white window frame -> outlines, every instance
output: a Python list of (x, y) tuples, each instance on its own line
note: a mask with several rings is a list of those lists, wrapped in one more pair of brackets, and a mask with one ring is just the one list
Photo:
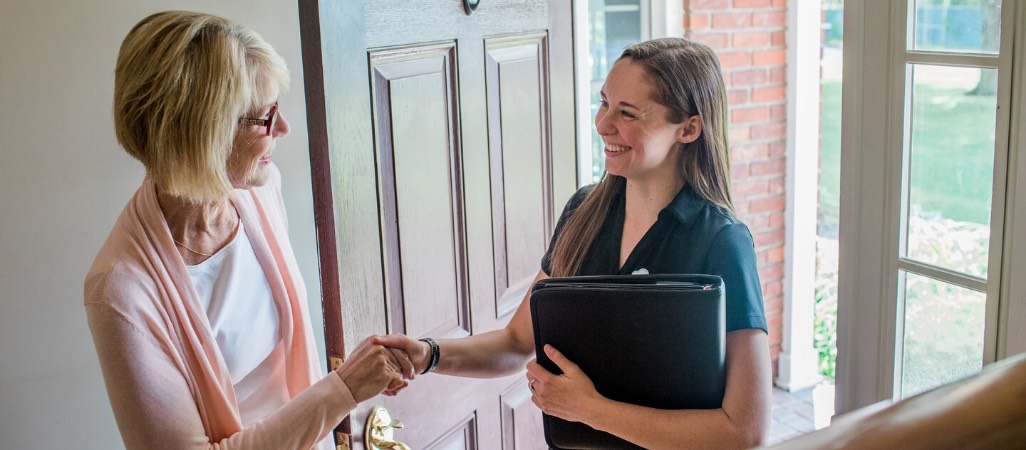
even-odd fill
[[(1003, 300), (998, 317), (997, 358), (1002, 359), (1026, 352), (1026, 277), (1021, 275), (1026, 272), (1026, 237), (1023, 233), (1007, 232), (1004, 241), (1004, 259), (1001, 273), (1003, 282), (1000, 288), (1000, 296)], [(1012, 76), (1014, 80), (1011, 95), (1011, 121), (1009, 148), (1005, 219), (1005, 230), (1017, 230), (1026, 225), (1026, 58), (1015, 58)], [(1026, 46), (1026, 5), (1016, 2), (1018, 6), (1013, 16), (1016, 24), (1012, 50), (1021, 55)]]
[[(590, 96), (588, 23), (589, 0), (573, 1), (573, 11), (575, 54), (576, 114), (577, 118), (578, 187), (592, 183), (592, 161), (591, 154), (593, 119), (589, 102)], [(683, 3), (679, 0), (640, 0), (642, 22), (641, 27), (642, 39), (665, 37), (683, 37)]]
[(576, 122), (578, 178), (577, 183), (578, 188), (591, 183), (592, 165), (591, 151), (592, 141), (591, 130), (592, 124), (590, 106), (590, 82), (589, 73), (590, 64), (589, 57), (590, 53), (588, 20), (589, 8), (588, 0), (573, 1), (574, 50), (575, 60), (574, 64), (575, 76)]
[[(911, 266), (899, 260), (903, 146), (906, 132), (905, 109), (907, 24), (905, 20), (906, 0), (891, 0), (887, 3), (851, 0), (845, 2), (844, 71), (841, 170), (837, 382), (835, 409), (839, 414), (883, 400), (896, 399), (900, 365), (896, 344), (903, 314), (895, 300), (899, 289), (898, 272)], [(1026, 225), (1026, 142), (1020, 130), (1026, 125), (1026, 103), (1021, 92), (1026, 84), (1026, 62), (1006, 58), (999, 68), (997, 150), (994, 162), (994, 186), (1007, 186), (1007, 190), (994, 189), (991, 223), (992, 231), (989, 267), (993, 267), (987, 283), (987, 307), (984, 364), (1026, 351), (1026, 281), (1010, 275), (1026, 273), (1026, 237), (1015, 235), (1016, 224)], [(1002, 14), (1001, 54), (1009, 56), (1023, 48), (1026, 19), (1026, 3), (1004, 0)], [(1008, 131), (1008, 123), (1020, 124)]]

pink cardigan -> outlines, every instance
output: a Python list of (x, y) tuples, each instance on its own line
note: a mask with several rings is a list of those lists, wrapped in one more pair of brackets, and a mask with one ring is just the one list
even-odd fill
[(277, 303), (286, 353), (285, 379), (292, 399), (275, 413), (243, 429), (232, 383), (206, 317), (157, 203), (155, 185), (148, 177), (126, 206), (96, 258), (85, 282), (85, 309), (117, 423), (127, 448), (298, 449), (332, 447), (328, 434), (357, 404), (338, 374), (322, 375), (309, 322), (305, 290), (287, 234), (287, 221), (280, 191), (280, 175), (273, 165), (271, 181), (264, 187), (235, 192), (234, 200)]

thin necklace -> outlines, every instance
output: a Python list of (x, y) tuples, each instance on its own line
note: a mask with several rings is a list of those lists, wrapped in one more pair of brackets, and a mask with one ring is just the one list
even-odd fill
[(173, 241), (185, 249), (197, 255), (198, 255), (205, 257), (209, 257), (213, 254), (203, 253), (195, 250), (181, 242), (176, 239), (173, 238)]
[[(209, 257), (213, 255), (213, 253), (210, 254), (197, 251), (188, 246), (182, 242), (177, 240), (172, 235), (172, 240), (177, 244), (189, 251), (197, 255), (205, 257)], [(236, 231), (241, 222), (241, 216), (237, 209), (233, 203), (229, 201), (233, 208), (236, 212), (237, 218), (237, 222), (235, 226)], [(234, 236), (234, 230), (232, 235)]]

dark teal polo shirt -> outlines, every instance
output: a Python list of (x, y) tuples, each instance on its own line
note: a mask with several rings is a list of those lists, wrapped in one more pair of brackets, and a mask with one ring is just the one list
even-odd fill
[[(619, 268), (620, 248), (625, 215), (625, 186), (616, 194), (600, 231), (584, 259), (577, 275), (627, 275), (643, 269), (652, 274), (709, 274), (721, 276), (725, 284), (726, 308), (726, 332), (752, 328), (767, 330), (762, 293), (752, 235), (746, 225), (738, 220), (727, 210), (700, 197), (689, 185), (685, 185), (665, 209), (661, 211), (656, 222), (641, 239), (627, 259), (623, 267)], [(581, 188), (569, 201), (556, 225), (548, 250), (540, 263), (545, 274), (551, 274), (550, 256), (555, 242), (566, 220), (577, 208), (594, 185)]]

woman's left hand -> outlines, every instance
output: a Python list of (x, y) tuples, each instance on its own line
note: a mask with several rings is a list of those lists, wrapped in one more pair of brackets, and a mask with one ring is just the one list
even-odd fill
[(545, 345), (544, 350), (549, 358), (563, 371), (562, 375), (553, 374), (537, 363), (537, 359), (532, 359), (527, 365), (527, 379), (532, 392), (532, 401), (545, 413), (565, 420), (586, 423), (586, 419), (594, 410), (593, 406), (604, 399), (596, 390), (590, 378), (574, 363), (569, 360), (560, 352), (550, 345)]

